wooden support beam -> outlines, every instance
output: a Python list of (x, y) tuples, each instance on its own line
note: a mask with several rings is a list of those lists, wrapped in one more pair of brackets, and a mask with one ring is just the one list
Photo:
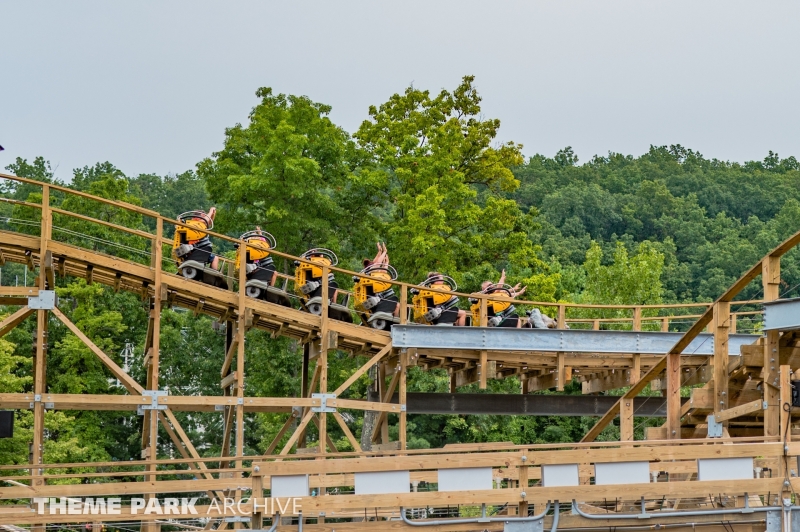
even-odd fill
[(293, 410), (289, 417), (273, 439), (273, 440), (266, 450), (264, 454), (267, 456), (271, 455), (285, 434), (289, 429), (297, 418), (298, 416), (298, 411)]
[(0, 338), (12, 330), (29, 316), (36, 311), (33, 310), (27, 307), (23, 307), (0, 322)]
[(63, 314), (57, 307), (51, 310), (55, 316), (90, 349), (123, 385), (131, 393), (141, 394), (144, 388), (140, 385), (131, 377), (98, 347)]
[(728, 387), (729, 365), (728, 349), (729, 335), (730, 311), (730, 302), (721, 301), (714, 304), (714, 310), (713, 330), (714, 338), (714, 354), (713, 358), (714, 376), (713, 384), (715, 396), (715, 404), (714, 413), (718, 414), (729, 407)]
[(238, 382), (238, 371), (233, 371), (221, 380), (220, 386), (223, 390), (229, 387), (234, 383)]
[[(779, 373), (780, 359), (779, 353), (780, 343), (780, 331), (767, 331), (763, 349), (764, 367), (763, 396), (764, 400), (767, 404), (767, 408), (764, 413), (764, 436), (770, 436), (780, 435), (780, 377)], [(780, 287), (781, 271), (780, 256), (767, 256), (762, 260), (761, 265), (763, 296), (765, 302), (774, 301), (780, 297)]]
[(616, 370), (611, 373), (587, 380), (582, 382), (582, 393), (585, 394), (597, 393), (609, 390), (622, 388), (630, 384), (630, 374), (628, 370)]
[[(325, 437), (324, 435), (326, 445), (323, 445), (321, 438), (318, 448), (321, 452), (321, 455), (328, 451), (322, 452), (321, 449), (326, 446), (334, 453), (339, 453), (338, 449), (330, 436), (329, 432), (326, 432)], [(317, 427), (319, 430), (321, 427), (321, 422), (322, 418), (326, 417), (328, 413), (324, 413), (320, 412), (317, 416), (313, 416), (311, 420)]]
[[(44, 310), (37, 310), (37, 324), (35, 344), (34, 379), (34, 394), (41, 396), (46, 392), (46, 362), (48, 342), (48, 312)], [(42, 459), (44, 448), (44, 402), (38, 400), (34, 405), (34, 418), (33, 445), (31, 455), (31, 464), (36, 465), (42, 464)], [(40, 468), (31, 468), (31, 486), (41, 486), (45, 484), (44, 471)]]
[(634, 412), (633, 405), (634, 403), (632, 398), (627, 398), (622, 401), (620, 407), (620, 441), (634, 441)]
[(780, 429), (786, 443), (791, 441), (792, 385), (791, 379), (792, 371), (791, 366), (787, 365), (780, 365), (780, 390), (781, 416)]
[[(733, 407), (728, 409), (715, 412), (715, 420), (719, 423), (755, 412), (763, 410), (763, 400), (758, 399), (739, 406)], [(715, 404), (719, 402), (715, 400)]]
[[(44, 253), (44, 260), (41, 266), (41, 270), (43, 270), (46, 283), (44, 289), (55, 290), (55, 277), (53, 265), (53, 261), (52, 254), (50, 250), (46, 250)], [(40, 270), (40, 275), (42, 273)]]
[(632, 365), (629, 376), (629, 383), (632, 385), (636, 384), (641, 377), (641, 354), (633, 354), (632, 361)]
[[(388, 412), (382, 411), (379, 414), (375, 424), (375, 428), (370, 439), (373, 443), (377, 443), (381, 438), (381, 434), (383, 427), (386, 423)], [(381, 402), (384, 403), (389, 403), (396, 389), (400, 379), (400, 372), (395, 372), (393, 375), (389, 385), (386, 389)], [(381, 380), (384, 375), (382, 375)]]
[[(487, 389), (488, 363), (488, 352), (484, 350), (480, 352), (480, 358), (478, 364), (479, 389)], [(485, 299), (480, 300), (485, 304)]]
[[(400, 354), (400, 360), (401, 364), (399, 386), (399, 399), (401, 405), (407, 405), (407, 371), (409, 352), (407, 351)], [(404, 407), (399, 414), (399, 435), (400, 449), (405, 451), (407, 444), (407, 413)]]
[(681, 380), (682, 376), (680, 354), (671, 353), (666, 356), (666, 374), (667, 388), (666, 392), (667, 412), (667, 419), (666, 423), (668, 439), (680, 439), (681, 435), (680, 424), (680, 412), (681, 408), (680, 395)]
[(301, 432), (303, 432), (306, 427), (311, 420), (315, 413), (313, 411), (309, 410), (305, 415), (296, 429), (283, 448), (279, 454), (284, 455), (290, 454), (289, 453), (296, 442)]
[(343, 432), (345, 436), (348, 440), (353, 448), (355, 452), (361, 452), (362, 449), (358, 441), (348, 427), (344, 419), (338, 411), (333, 413), (333, 415)]
[[(333, 392), (337, 397), (347, 389), (370, 369), (373, 365), (377, 363), (385, 356), (391, 352), (392, 348), (391, 342), (389, 342), (375, 355), (365, 364), (363, 365), (340, 386)], [(327, 382), (327, 376), (326, 378), (326, 384)]]

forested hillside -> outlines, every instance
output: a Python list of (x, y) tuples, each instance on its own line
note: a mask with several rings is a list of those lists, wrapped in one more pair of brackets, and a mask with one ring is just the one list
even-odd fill
[[(216, 230), (234, 236), (259, 225), (275, 235), (282, 251), (297, 254), (319, 245), (337, 251), (345, 268), (359, 269), (362, 258), (374, 255), (375, 241), (384, 240), (402, 280), (418, 283), (430, 269), (453, 275), (464, 291), (476, 290), (483, 279), (497, 279), (505, 268), (510, 282), (529, 286), (525, 299), (630, 304), (713, 300), (773, 246), (800, 228), (800, 162), (770, 152), (763, 160), (742, 163), (713, 160), (680, 145), (653, 147), (642, 155), (600, 154), (583, 163), (568, 147), (551, 156), (536, 154), (536, 147), (495, 141), (501, 120), (483, 117), (473, 79), (468, 77), (454, 90), (433, 94), (413, 87), (372, 108), (358, 132), (347, 132), (330, 121), (328, 106), (263, 88), (247, 122), (229, 127), (220, 150), (179, 175), (130, 175), (106, 161), (77, 169), (65, 185), (94, 194), (139, 204), (172, 217), (189, 209), (219, 208)], [(57, 290), (69, 316), (94, 341), (143, 382), (142, 352), (147, 312), (138, 297), (72, 279), (62, 279)], [(175, 395), (218, 394), (224, 338), (207, 318), (167, 309), (162, 324), (162, 386)], [(135, 414), (115, 412), (48, 412), (45, 461), (126, 460), (139, 455), (140, 420)], [(496, 440), (526, 442), (578, 440), (591, 419), (472, 416), (410, 416), (410, 446), (440, 446), (446, 443)], [(57, 323), (51, 323), (48, 384), (52, 393), (123, 393), (92, 355)], [(299, 390), (299, 346), (255, 331), (248, 334), (247, 395), (291, 395)], [(31, 390), (31, 322), (0, 340), (0, 393)], [(214, 455), (222, 446), (219, 414), (183, 414), (179, 416), (201, 452)], [(261, 414), (248, 417), (246, 453), (263, 452), (286, 415)], [(16, 437), (0, 441), (0, 463), (26, 463), (32, 414), (19, 411)], [(11, 173), (42, 181), (55, 182), (45, 155), (32, 161), (19, 160), (6, 167)], [(411, 371), (411, 391), (446, 391), (450, 379), (443, 373)], [(800, 272), (795, 250), (783, 262), (783, 296), (797, 295)], [(2, 197), (36, 200), (34, 187), (0, 183)], [(332, 359), (332, 384), (343, 381), (354, 361), (343, 355)], [(2, 267), (2, 284), (24, 283), (23, 266), (7, 264)], [(22, 216), (2, 203), (0, 229), (23, 230), (15, 220)], [(516, 380), (490, 382), (490, 391), (519, 392)], [(336, 427), (332, 435), (342, 450), (350, 445)], [(74, 203), (70, 210), (95, 214), (90, 204)], [(148, 229), (147, 219), (129, 219), (126, 224)], [(350, 393), (364, 397), (365, 378)], [(163, 454), (174, 452), (164, 437)], [(362, 419), (351, 421), (358, 436)], [(758, 287), (744, 297), (759, 298)]]

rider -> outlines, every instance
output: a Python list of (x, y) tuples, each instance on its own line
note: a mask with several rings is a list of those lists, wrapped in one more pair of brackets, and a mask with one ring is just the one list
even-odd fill
[[(511, 301), (506, 301), (494, 299), (489, 299), (486, 306), (488, 320), (497, 322), (495, 326), (509, 328), (520, 328), (522, 323), (515, 311)], [(527, 287), (520, 288), (520, 283), (512, 287), (506, 286), (505, 281), (506, 273), (504, 269), (497, 284), (488, 280), (481, 283), (482, 293), (489, 294), (494, 294), (508, 298), (514, 298), (525, 293)], [(479, 312), (479, 302), (477, 308), (473, 307), (474, 311)]]
[(356, 284), (354, 291), (357, 295), (361, 294), (365, 301), (369, 298), (377, 298), (378, 304), (363, 307), (370, 310), (391, 312), (395, 317), (399, 316), (399, 306), (397, 297), (392, 290), (391, 281), (396, 278), (396, 273), (390, 266), (388, 252), (384, 243), (378, 242), (376, 244), (378, 251), (373, 259), (364, 258), (363, 263), (364, 268), (361, 273), (368, 274), (371, 279), (359, 277), (353, 277)]
[(219, 270), (219, 259), (213, 252), (213, 245), (208, 236), (204, 231), (213, 228), (213, 223), (216, 213), (216, 208), (212, 207), (208, 213), (201, 211), (192, 211), (182, 214), (177, 218), (185, 225), (176, 227), (174, 246), (174, 252), (177, 259), (181, 262), (192, 260), (208, 264), (215, 270)]
[[(439, 272), (432, 271), (428, 273), (427, 278), (429, 287), (439, 290), (451, 291), (451, 287), (445, 283), (444, 276)], [(434, 308), (451, 299), (444, 294), (431, 292), (427, 292), (425, 296), (427, 307), (430, 309)], [(464, 326), (466, 323), (466, 311), (455, 308), (444, 310), (439, 320), (445, 322), (448, 320), (442, 319), (445, 315), (455, 313), (457, 314), (454, 324), (456, 326)], [(441, 301), (443, 295), (446, 301)]]
[[(260, 226), (256, 226), (255, 231), (243, 235), (246, 241), (246, 272), (248, 280), (256, 279), (267, 282), (270, 286), (274, 286), (277, 278), (277, 272), (272, 258), (269, 256), (271, 248), (274, 247), (274, 238), (267, 234), (265, 235)], [(236, 268), (238, 269), (241, 255), (237, 249), (236, 260)], [(272, 245), (269, 240), (273, 241)]]

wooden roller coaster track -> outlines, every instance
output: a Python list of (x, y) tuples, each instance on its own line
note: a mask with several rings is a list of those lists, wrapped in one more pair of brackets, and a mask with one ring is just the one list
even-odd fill
[[(794, 234), (749, 270), (715, 302), (680, 305), (583, 305), (515, 300), (518, 309), (537, 307), (555, 315), (559, 327), (665, 332), (689, 322), (688, 329), (664, 355), (616, 350), (571, 352), (528, 345), (521, 348), (452, 348), (445, 345), (396, 348), (389, 332), (328, 318), (328, 283), (324, 283), (321, 316), (245, 296), (245, 261), (236, 272), (229, 261), (225, 266), (231, 290), (217, 288), (177, 276), (168, 258), (175, 221), (149, 210), (58, 186), (0, 173), (0, 177), (41, 190), (41, 202), (0, 199), (19, 214), (5, 218), (9, 230), (0, 230), (0, 265), (17, 262), (36, 274), (33, 286), (0, 286), (0, 304), (20, 308), (0, 322), (0, 338), (29, 317), (37, 319), (32, 391), (20, 394), (0, 394), (0, 408), (34, 410), (31, 466), (1, 466), (0, 500), (15, 501), (45, 497), (145, 496), (150, 500), (169, 494), (203, 494), (204, 511), (229, 498), (239, 506), (229, 515), (207, 513), (200, 527), (260, 528), (272, 512), (251, 503), (264, 495), (272, 479), (305, 475), (310, 488), (329, 496), (301, 498), (306, 530), (392, 530), (424, 525), (436, 530), (529, 530), (527, 521), (515, 519), (542, 511), (549, 501), (576, 501), (574, 513), (554, 520), (564, 529), (632, 525), (622, 506), (633, 504), (641, 512), (653, 510), (659, 523), (675, 526), (689, 522), (675, 509), (732, 505), (760, 505), (765, 511), (758, 520), (747, 512), (725, 514), (727, 520), (769, 529), (768, 512), (796, 489), (790, 459), (800, 453), (791, 441), (791, 371), (800, 366), (797, 333), (794, 329), (768, 330), (732, 353), (728, 346), (740, 320), (761, 319), (754, 301), (734, 301), (735, 296), (761, 274), (764, 302), (779, 300), (780, 258), (800, 242), (800, 233)], [(517, 377), (523, 394), (547, 388), (562, 389), (573, 377), (582, 381), (584, 394), (631, 386), (579, 443), (548, 446), (493, 444), (450, 446), (440, 450), (412, 451), (407, 448), (407, 369), (412, 366), (449, 371), (452, 391), (469, 382), (486, 389), (487, 379)], [(150, 307), (145, 353), (147, 381), (140, 384), (87, 337), (60, 309), (53, 295), (56, 277), (74, 277), (139, 294)], [(159, 388), (161, 311), (169, 307), (182, 307), (227, 325), (228, 339), (220, 375), (222, 396), (170, 396)], [(44, 410), (139, 410), (142, 414), (142, 460), (127, 463), (43, 464)], [(49, 394), (46, 381), (47, 329), (51, 314), (84, 343), (127, 390), (129, 395)], [(298, 397), (246, 397), (246, 332), (254, 328), (303, 343), (303, 384)], [(359, 491), (359, 474), (407, 473), (413, 486), (443, 484), (447, 474), (473, 468), (489, 472), (490, 489), (397, 493)], [(223, 455), (202, 458), (175, 416), (174, 411), (220, 411), (224, 419)], [(282, 412), (290, 414), (264, 456), (244, 456), (244, 417), (249, 412)], [(633, 442), (634, 398), (649, 384), (663, 393), (667, 423), (648, 432), (648, 440)], [(596, 465), (631, 462), (647, 463), (645, 470), (670, 480), (609, 489), (592, 482)], [(701, 460), (751, 458), (756, 469), (771, 471), (772, 477), (737, 481), (695, 480)], [(151, 231), (64, 209), (64, 197), (75, 197), (117, 212), (134, 213), (152, 222)], [(81, 522), (72, 515), (31, 513), (29, 506), (0, 506), (0, 524), (29, 525), (42, 531), (45, 523)], [(499, 514), (463, 523), (443, 519), (407, 523), (408, 516), (439, 515), (445, 507), (492, 505)], [(372, 451), (363, 451), (341, 410), (377, 412)], [(329, 381), (327, 363), (330, 350), (343, 350), (363, 363), (336, 388)], [(377, 365), (379, 402), (347, 398), (348, 388)], [(129, 505), (119, 515), (105, 515), (94, 522), (135, 521), (145, 530), (157, 530), (168, 518), (161, 514), (137, 515)], [(66, 228), (59, 221), (69, 220), (131, 238), (127, 247)], [(576, 464), (575, 483), (556, 487), (544, 481), (546, 466)], [(338, 453), (327, 432), (329, 420), (334, 420), (356, 452)], [(166, 460), (156, 457), (160, 426), (183, 458)], [(408, 295), (417, 286), (397, 281), (401, 325), (409, 321)], [(714, 336), (707, 355), (684, 352), (705, 328)], [(621, 442), (590, 443), (618, 416)], [(479, 300), (478, 326), (487, 327), (489, 295), (454, 293)], [(315, 423), (321, 443), (310, 453), (304, 451), (306, 429)], [(284, 510), (285, 525), (274, 519), (277, 530), (296, 530), (298, 516)], [(712, 513), (692, 517), (691, 521), (712, 528), (721, 520)], [(398, 440), (388, 441), (389, 414), (398, 419)], [(325, 266), (322, 275), (359, 276), (357, 272)], [(198, 523), (196, 515), (175, 517), (188, 530)], [(688, 401), (681, 402), (681, 385), (697, 385)], [(219, 243), (240, 244), (239, 240), (208, 231)], [(273, 256), (291, 261), (304, 260), (275, 250)], [(582, 515), (608, 513), (601, 523)], [(552, 526), (553, 515), (530, 523)], [(86, 482), (68, 486), (57, 484), (77, 477)], [(96, 473), (68, 473), (77, 466)]]

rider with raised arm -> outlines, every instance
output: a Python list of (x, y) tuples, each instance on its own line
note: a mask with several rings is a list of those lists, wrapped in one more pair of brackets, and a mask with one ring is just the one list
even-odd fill
[[(489, 280), (485, 281), (481, 284), (481, 294), (491, 295), (495, 296), (487, 301), (486, 305), (487, 315), (487, 325), (492, 327), (519, 328), (523, 325), (510, 300), (525, 293), (527, 287), (520, 288), (520, 283), (512, 287), (505, 284), (506, 273), (504, 269), (497, 284)], [(480, 298), (469, 298), (472, 304), (471, 309), (473, 316), (473, 325), (480, 325)]]
[(394, 291), (392, 281), (397, 280), (397, 271), (389, 265), (389, 257), (385, 245), (379, 242), (377, 244), (378, 251), (374, 259), (363, 259), (364, 268), (360, 272), (368, 277), (353, 276), (354, 286), (353, 291), (356, 303), (355, 307), (361, 316), (362, 322), (377, 329), (390, 330), (393, 323), (399, 322), (399, 300)]

